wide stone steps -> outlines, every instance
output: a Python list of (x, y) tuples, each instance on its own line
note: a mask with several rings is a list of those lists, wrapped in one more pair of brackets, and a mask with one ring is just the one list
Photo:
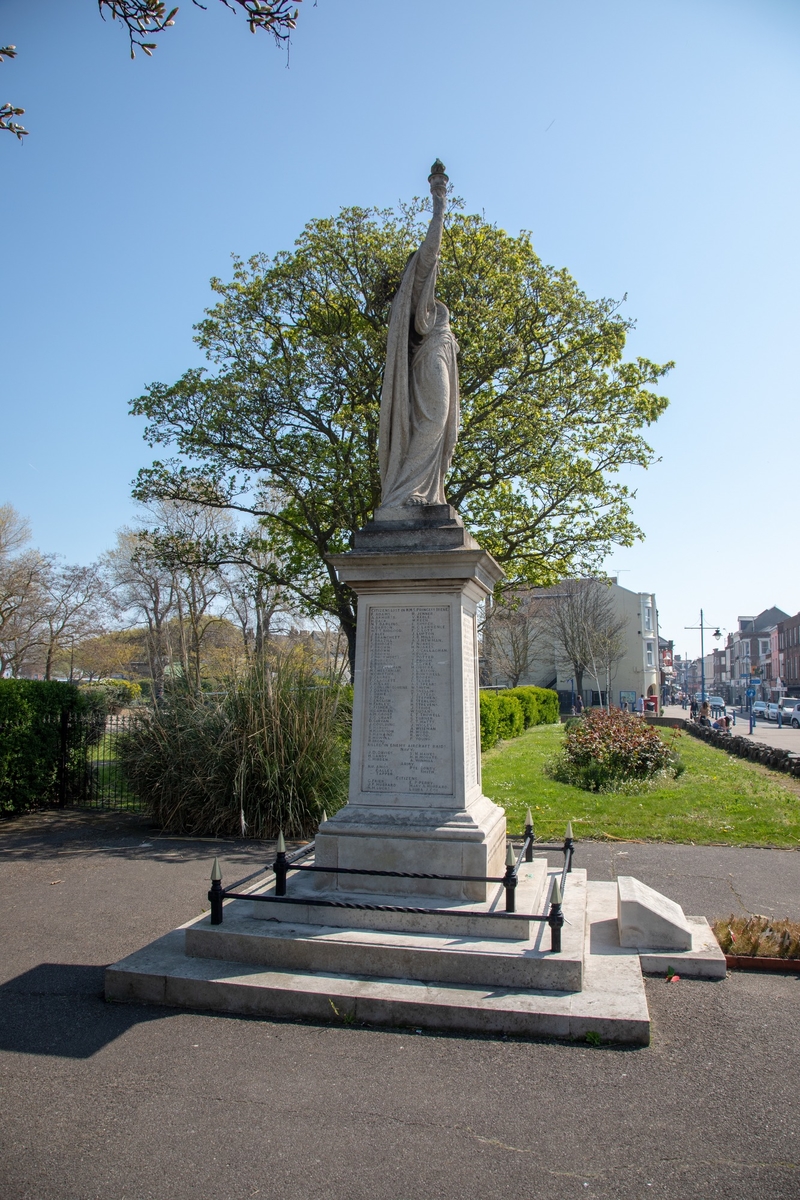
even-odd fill
[[(191, 956), (250, 963), (275, 969), (445, 983), (485, 985), (506, 988), (534, 988), (563, 991), (580, 991), (583, 980), (584, 938), (586, 907), (586, 872), (577, 869), (570, 875), (563, 906), (565, 920), (560, 954), (550, 953), (550, 929), (545, 922), (528, 922), (530, 937), (512, 940), (421, 931), (411, 932), (390, 929), (342, 928), (292, 921), (290, 906), (236, 902), (225, 906), (223, 925), (213, 926), (207, 916), (186, 929), (186, 953)], [(246, 909), (283, 910), (279, 919), (258, 919), (248, 913)], [(354, 910), (330, 909), (321, 911), (341, 917)], [(458, 915), (440, 920), (459, 922)]]
[[(106, 970), (106, 996), (108, 1000), (154, 1004), (263, 1017), (289, 1017), (456, 1031), (580, 1038), (592, 1030), (606, 1041), (646, 1044), (649, 1038), (649, 1017), (637, 952), (620, 948), (616, 934), (617, 885), (591, 882), (583, 888), (586, 916), (583, 931), (583, 986), (580, 992), (451, 983), (437, 983), (408, 979), (282, 969), (230, 960), (186, 955), (186, 932), (203, 922), (192, 922)], [(226, 906), (225, 919), (228, 923), (233, 903)]]

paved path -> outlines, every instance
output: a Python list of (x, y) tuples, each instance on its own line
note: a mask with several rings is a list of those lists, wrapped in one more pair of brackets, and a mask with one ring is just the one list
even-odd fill
[[(254, 843), (180, 841), (157, 838), (142, 821), (106, 814), (24, 818), (0, 827), (0, 899), (3, 915), (3, 953), (0, 957), (0, 1087), (4, 1098), (0, 1192), (5, 1200), (435, 1200), (589, 1197), (617, 1200), (652, 1198), (719, 1200), (796, 1200), (800, 1195), (800, 977), (736, 973), (723, 983), (647, 981), (654, 1040), (645, 1050), (413, 1034), (339, 1025), (292, 1024), (104, 1003), (102, 995), (103, 966), (194, 915), (203, 903), (212, 854), (219, 850), (226, 875), (245, 874), (266, 856)], [(715, 915), (735, 908), (800, 915), (800, 854), (794, 852), (597, 843), (580, 845), (578, 861), (597, 879), (629, 871), (669, 892), (691, 911)]]

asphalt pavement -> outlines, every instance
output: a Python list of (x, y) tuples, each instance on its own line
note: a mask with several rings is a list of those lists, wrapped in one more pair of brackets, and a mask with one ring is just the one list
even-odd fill
[[(195, 915), (204, 906), (212, 857), (219, 852), (226, 879), (238, 878), (271, 856), (272, 848), (254, 843), (160, 838), (142, 819), (109, 814), (66, 813), (27, 817), (0, 825), (0, 894), (4, 924), (0, 970), (0, 1194), (4, 1200), (196, 1200), (455, 1200), (520, 1196), (748, 1200), (757, 1195), (782, 1200), (800, 1197), (800, 975), (732, 973), (724, 983), (647, 981), (653, 1029), (649, 1048), (624, 1048), (391, 1031), (340, 1024), (278, 1022), (104, 1003), (103, 967)], [(577, 860), (596, 880), (631, 873), (668, 893), (692, 913), (764, 912), (800, 918), (800, 853), (787, 851), (583, 842)]]

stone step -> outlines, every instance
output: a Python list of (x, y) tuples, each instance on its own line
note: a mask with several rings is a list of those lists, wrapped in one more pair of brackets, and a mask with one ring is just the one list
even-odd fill
[(616, 931), (616, 884), (591, 884), (585, 886), (586, 908), (583, 991), (567, 992), (457, 984), (270, 969), (258, 965), (185, 955), (185, 934), (200, 922), (194, 921), (106, 969), (106, 998), (111, 1001), (144, 1003), (255, 1016), (353, 1021), (377, 1025), (499, 1034), (583, 1038), (590, 1031), (611, 1042), (648, 1044), (649, 1017), (637, 951), (620, 948)]
[[(529, 941), (536, 925), (526, 917), (526, 913), (544, 913), (549, 896), (547, 860), (537, 857), (533, 862), (520, 864), (515, 900), (516, 914), (505, 913), (505, 890), (502, 885), (493, 885), (487, 901), (468, 901), (422, 896), (356, 892), (340, 888), (329, 890), (317, 886), (320, 875), (299, 872), (289, 876), (286, 904), (278, 900), (252, 901), (250, 915), (257, 919), (298, 924), (381, 931), (440, 934), (488, 939)], [(251, 894), (274, 897), (274, 875)], [(409, 913), (381, 910), (380, 906), (440, 910)], [(230, 911), (240, 911), (245, 902), (233, 901), (224, 906), (225, 922)], [(347, 903), (357, 904), (359, 908), (337, 907)]]
[[(211, 925), (209, 916), (201, 919), (186, 929), (186, 954), (192, 956), (258, 964), (275, 969), (435, 982), (566, 991), (579, 991), (582, 987), (586, 901), (586, 871), (574, 870), (569, 877), (563, 902), (564, 922), (561, 953), (550, 952), (550, 927), (544, 922), (532, 922), (528, 940), (505, 940), (432, 932), (411, 933), (389, 929), (339, 928), (280, 919), (267, 921), (250, 916), (247, 903), (234, 901), (225, 908), (223, 925)], [(282, 906), (260, 905), (269, 910)], [(333, 910), (347, 913), (355, 910)]]

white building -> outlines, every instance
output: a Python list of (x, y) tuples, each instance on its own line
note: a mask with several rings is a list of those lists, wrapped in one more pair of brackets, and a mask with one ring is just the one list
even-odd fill
[[(620, 586), (613, 577), (607, 582), (616, 618), (624, 620), (623, 638), (625, 645), (623, 656), (609, 671), (608, 688), (611, 704), (620, 707), (626, 702), (631, 709), (639, 697), (660, 696), (660, 670), (658, 646), (658, 618), (655, 594), (637, 593)], [(574, 693), (575, 683), (573, 670), (561, 660), (553, 644), (540, 639), (536, 642), (531, 661), (519, 680), (520, 684), (533, 684), (557, 689), (564, 696)], [(599, 680), (592, 677), (590, 667), (583, 673), (582, 700), (585, 705), (605, 701), (607, 683), (604, 669), (598, 669)], [(508, 681), (496, 664), (488, 664), (492, 685), (505, 685)], [(537, 590), (534, 594), (546, 598), (549, 592), (557, 604), (560, 584), (553, 588)]]

